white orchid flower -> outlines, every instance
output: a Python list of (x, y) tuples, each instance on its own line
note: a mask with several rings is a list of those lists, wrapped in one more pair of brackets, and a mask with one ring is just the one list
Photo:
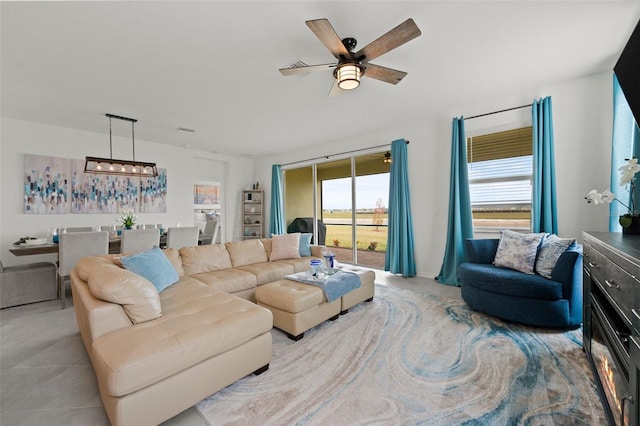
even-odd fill
[(630, 158), (626, 164), (622, 166), (618, 169), (621, 173), (619, 184), (620, 186), (624, 186), (631, 183), (635, 177), (636, 173), (640, 172), (640, 166), (637, 158)]
[(609, 204), (615, 199), (615, 195), (607, 189), (601, 193), (594, 189), (586, 195), (587, 202), (590, 203), (592, 202), (597, 205), (600, 204)]

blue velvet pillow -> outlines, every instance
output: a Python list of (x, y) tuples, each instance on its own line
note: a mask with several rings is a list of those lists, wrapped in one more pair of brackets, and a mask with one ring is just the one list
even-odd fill
[(301, 233), (299, 245), (299, 252), (301, 257), (310, 256), (311, 256), (311, 251), (310, 244), (313, 234), (309, 233)]
[(172, 265), (161, 249), (156, 246), (151, 249), (146, 251), (123, 257), (120, 259), (124, 268), (144, 277), (154, 285), (159, 292), (176, 283), (179, 279), (178, 273)]

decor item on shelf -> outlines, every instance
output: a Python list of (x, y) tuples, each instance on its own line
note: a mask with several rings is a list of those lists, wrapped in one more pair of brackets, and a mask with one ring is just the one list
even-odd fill
[(336, 96), (359, 87), (361, 77), (364, 76), (395, 85), (399, 83), (407, 74), (406, 72), (376, 65), (368, 62), (396, 48), (421, 35), (421, 32), (412, 18), (408, 19), (358, 51), (354, 51), (357, 44), (357, 39), (349, 37), (341, 39), (329, 21), (325, 18), (305, 21), (308, 27), (339, 62), (316, 65), (308, 65), (302, 61), (298, 61), (289, 67), (280, 69), (280, 73), (284, 76), (298, 75), (302, 76), (316, 71), (333, 70), (334, 82), (327, 96)]
[(587, 203), (592, 203), (596, 205), (601, 204), (610, 204), (615, 200), (627, 209), (627, 213), (619, 217), (619, 222), (623, 229), (623, 234), (640, 234), (640, 213), (637, 207), (635, 197), (635, 182), (637, 173), (640, 172), (640, 166), (637, 158), (632, 158), (627, 160), (627, 164), (623, 165), (619, 169), (621, 176), (618, 184), (625, 187), (630, 195), (630, 200), (628, 205), (619, 200), (609, 189), (599, 192), (593, 188), (586, 196)]
[(132, 209), (123, 209), (122, 212), (122, 216), (119, 220), (123, 225), (126, 229), (132, 229), (135, 224), (136, 220), (137, 222), (137, 217)]
[[(111, 114), (105, 114), (109, 119), (110, 153), (110, 158), (91, 157), (87, 156), (85, 160), (85, 173), (95, 173), (112, 174), (134, 176), (149, 176), (158, 177), (158, 172), (157, 167), (155, 163), (145, 162), (140, 162), (135, 160), (135, 144), (134, 127), (136, 119), (119, 116)], [(112, 130), (111, 126), (113, 118), (131, 122), (132, 130), (132, 160), (123, 160), (113, 159), (112, 148)]]

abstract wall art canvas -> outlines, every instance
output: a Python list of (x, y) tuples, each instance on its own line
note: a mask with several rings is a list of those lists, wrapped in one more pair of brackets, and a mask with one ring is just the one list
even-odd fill
[(84, 168), (85, 159), (70, 159), (47, 156), (24, 154), (24, 180), (23, 184), (24, 214), (118, 214), (125, 209), (140, 213), (167, 213), (167, 169), (158, 169), (158, 177), (146, 177), (85, 173)]
[(84, 173), (84, 160), (72, 160), (71, 191), (71, 213), (80, 214), (103, 213), (119, 213), (124, 209), (131, 209), (138, 213), (139, 195), (139, 178), (134, 176)]
[(167, 213), (167, 170), (159, 168), (157, 177), (141, 177), (139, 190), (140, 196), (140, 213)]
[(70, 169), (69, 159), (47, 156), (24, 154), (24, 182), (23, 186), (24, 210), (24, 214), (67, 214), (69, 210), (68, 185)]

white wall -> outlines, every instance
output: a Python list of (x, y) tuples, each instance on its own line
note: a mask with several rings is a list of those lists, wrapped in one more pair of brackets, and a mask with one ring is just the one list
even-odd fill
[[(0, 124), (0, 258), (5, 265), (55, 260), (55, 256), (50, 255), (17, 257), (9, 252), (12, 243), (25, 236), (45, 236), (49, 227), (106, 225), (113, 224), (119, 218), (120, 214), (92, 214), (28, 215), (23, 213), (23, 196), (22, 191), (24, 154), (33, 154), (82, 159), (87, 155), (109, 157), (109, 142), (108, 135), (57, 127), (2, 117)], [(139, 214), (140, 223), (161, 223), (166, 226), (175, 226), (179, 221), (183, 227), (194, 224), (192, 189), (194, 180), (215, 176), (223, 181), (224, 207), (224, 237), (226, 241), (240, 239), (240, 226), (236, 218), (239, 214), (241, 188), (255, 181), (253, 160), (152, 143), (136, 139), (136, 156), (138, 160), (156, 162), (158, 167), (167, 169), (167, 182), (168, 188), (167, 213), (157, 214)], [(131, 158), (131, 138), (114, 138), (114, 158)], [(200, 170), (207, 161), (214, 167), (221, 167), (224, 171)]]
[[(470, 116), (521, 105), (531, 104), (534, 99), (551, 96), (553, 105), (559, 232), (560, 236), (581, 238), (582, 230), (606, 231), (608, 227), (607, 209), (585, 204), (584, 195), (592, 188), (606, 189), (609, 181), (612, 116), (612, 78), (610, 72), (541, 87), (537, 90), (520, 93), (498, 94), (485, 101), (451, 107), (437, 115), (416, 118), (382, 129), (376, 129), (345, 140), (331, 142), (314, 148), (259, 160), (256, 165), (256, 178), (264, 183), (267, 205), (266, 211), (269, 212), (271, 164), (290, 162), (388, 143), (395, 139), (404, 138), (409, 140), (409, 172), (417, 270), (419, 276), (434, 277), (439, 272), (443, 257), (447, 226), (451, 133), (451, 121), (454, 116)], [(467, 134), (489, 131), (511, 125), (531, 124), (529, 108), (466, 121)]]

